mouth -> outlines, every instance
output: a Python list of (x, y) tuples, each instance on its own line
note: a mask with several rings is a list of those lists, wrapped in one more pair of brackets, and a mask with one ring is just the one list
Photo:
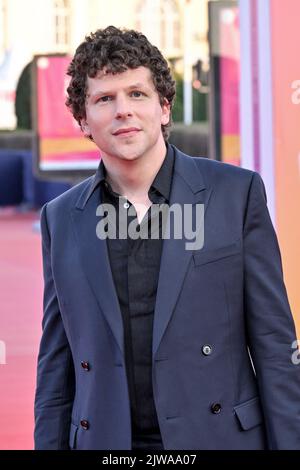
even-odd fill
[(133, 127), (129, 127), (131, 128), (123, 128), (119, 129), (113, 133), (114, 136), (127, 137), (136, 135), (141, 129)]

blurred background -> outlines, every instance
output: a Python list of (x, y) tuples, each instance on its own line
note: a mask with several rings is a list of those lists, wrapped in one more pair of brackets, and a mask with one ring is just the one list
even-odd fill
[(300, 297), (299, 288), (300, 266), (300, 63), (298, 59), (300, 0), (219, 0), (26, 0), (0, 0), (0, 422), (0, 449), (33, 449), (33, 408), (37, 354), (41, 330), (43, 285), (39, 217), (41, 206), (93, 173), (99, 164), (100, 153), (93, 143), (83, 138), (77, 125), (64, 105), (68, 80), (66, 69), (76, 48), (88, 33), (110, 25), (136, 29), (144, 33), (163, 53), (168, 60), (177, 84), (177, 94), (173, 114), (174, 126), (169, 141), (189, 154), (218, 160), (258, 171), (265, 182), (270, 213), (277, 232), (281, 248), (285, 280), (298, 332), (300, 328)]

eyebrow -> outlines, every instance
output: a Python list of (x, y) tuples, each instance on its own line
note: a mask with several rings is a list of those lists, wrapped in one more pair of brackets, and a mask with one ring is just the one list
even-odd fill
[[(138, 82), (136, 83), (131, 85), (126, 88), (127, 90), (131, 90), (135, 89), (140, 88), (147, 90), (151, 90), (152, 89), (148, 86), (140, 82)], [(96, 97), (94, 96), (104, 95), (108, 95), (114, 92), (111, 90), (99, 90), (92, 94), (87, 94), (87, 97), (92, 98)]]

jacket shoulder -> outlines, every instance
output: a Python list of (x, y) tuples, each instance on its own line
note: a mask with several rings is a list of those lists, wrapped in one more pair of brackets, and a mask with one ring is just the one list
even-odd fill
[(179, 157), (183, 162), (186, 161), (191, 166), (198, 169), (203, 176), (204, 180), (208, 183), (214, 183), (220, 180), (224, 181), (229, 180), (249, 182), (251, 181), (256, 172), (246, 169), (240, 167), (235, 165), (214, 160), (204, 156), (191, 156), (184, 153), (174, 146), (175, 156)]
[(255, 174), (255, 172), (235, 165), (218, 161), (203, 157), (191, 157), (199, 169), (201, 171), (209, 177), (225, 177), (232, 178), (236, 180), (245, 180), (243, 181), (251, 180)]
[(81, 194), (86, 192), (89, 188), (94, 176), (88, 178), (72, 187), (68, 190), (63, 193), (47, 203), (48, 208), (52, 209), (67, 205), (73, 205), (77, 200)]

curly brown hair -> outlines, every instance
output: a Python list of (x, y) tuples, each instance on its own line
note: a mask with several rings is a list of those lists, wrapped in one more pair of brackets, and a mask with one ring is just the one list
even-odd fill
[[(142, 66), (149, 68), (151, 72), (154, 85), (159, 96), (160, 104), (163, 105), (166, 98), (172, 110), (175, 94), (175, 82), (172, 77), (170, 69), (166, 60), (157, 47), (153, 46), (143, 34), (134, 30), (120, 29), (113, 26), (110, 26), (104, 29), (100, 29), (86, 37), (84, 42), (79, 45), (71, 62), (66, 73), (71, 77), (70, 83), (67, 89), (68, 96), (66, 104), (81, 127), (81, 120), (86, 118), (85, 107), (87, 84), (87, 77), (94, 78), (100, 70), (105, 67), (108, 73), (119, 73), (124, 72), (128, 68), (132, 69)], [(165, 140), (169, 138), (169, 129), (172, 123), (171, 114), (168, 125), (162, 125), (162, 133)]]

